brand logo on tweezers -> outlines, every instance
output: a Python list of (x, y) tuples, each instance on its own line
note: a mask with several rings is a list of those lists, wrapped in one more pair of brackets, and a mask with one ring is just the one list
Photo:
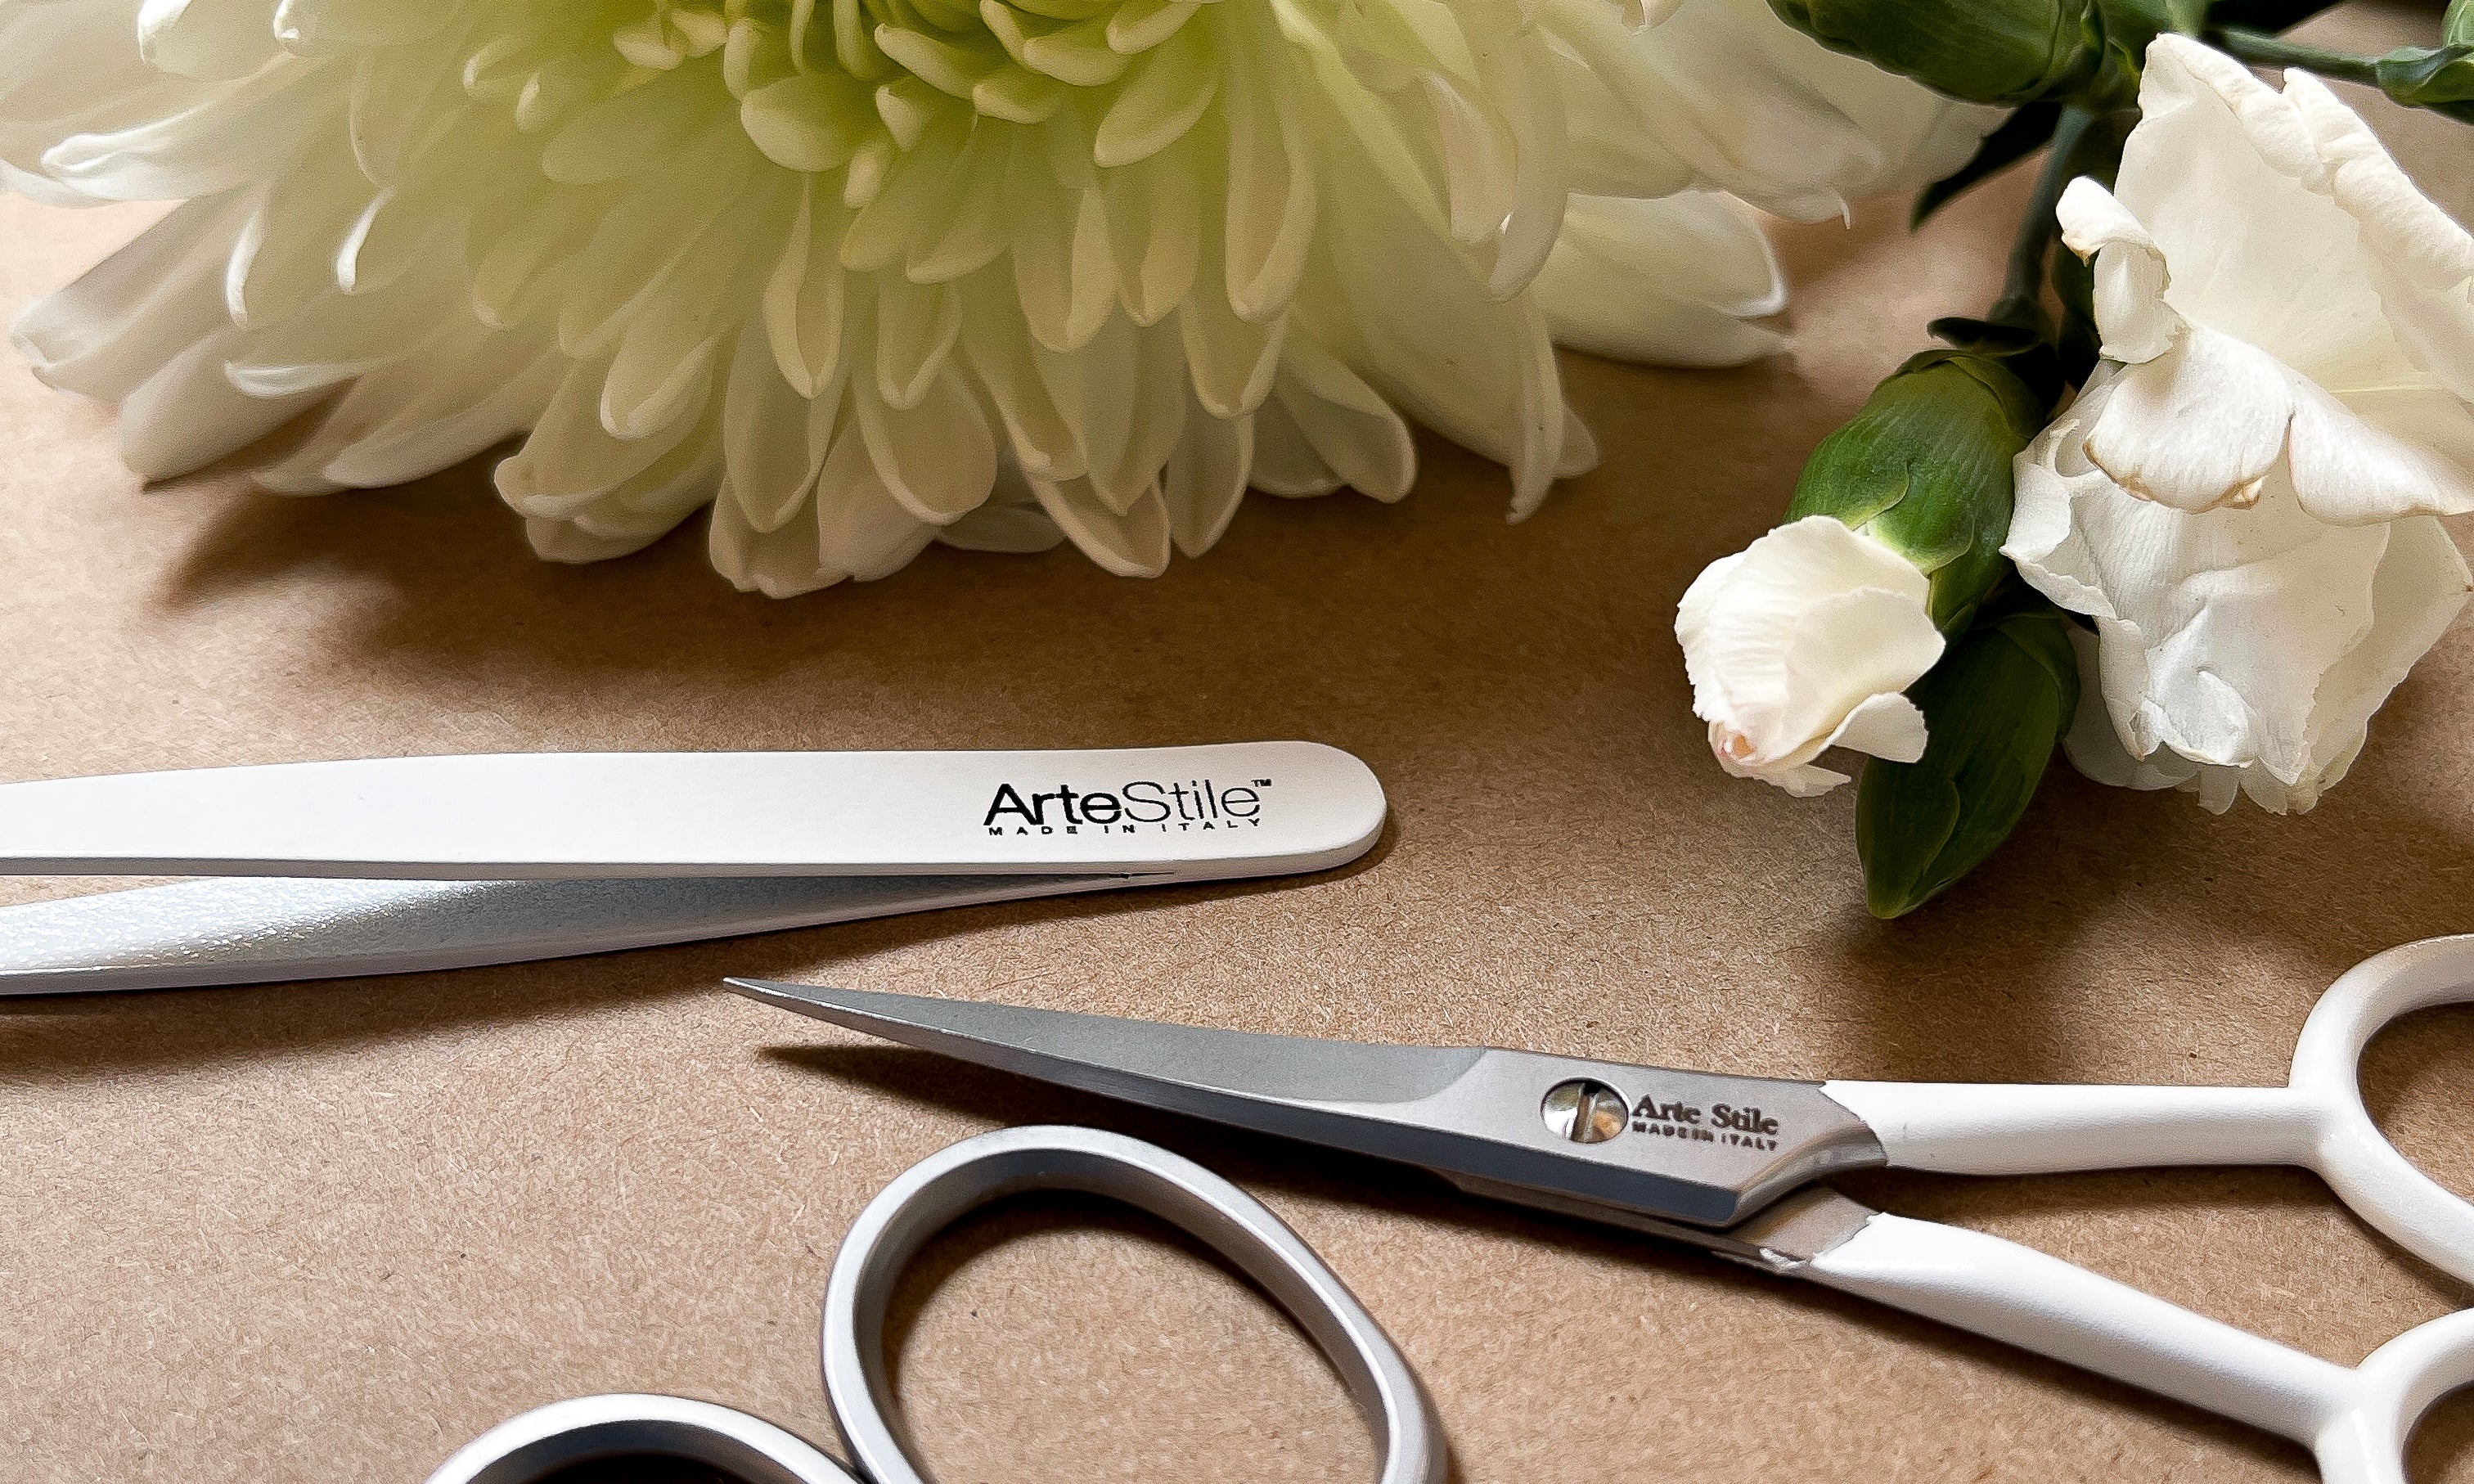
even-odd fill
[(1637, 1132), (1700, 1142), (1712, 1142), (1763, 1151), (1776, 1150), (1780, 1121), (1758, 1107), (1740, 1107), (1722, 1103), (1706, 1107), (1681, 1101), (1661, 1101), (1645, 1095), (1632, 1110), (1632, 1129)]
[(982, 822), (991, 836), (1120, 834), (1215, 831), (1261, 827), (1262, 791), (1272, 788), (1271, 779), (1253, 779), (1233, 786), (1201, 779), (1163, 783), (1152, 780), (1133, 780), (1107, 791), (1076, 789), (1062, 784), (1042, 791), (1000, 783)]

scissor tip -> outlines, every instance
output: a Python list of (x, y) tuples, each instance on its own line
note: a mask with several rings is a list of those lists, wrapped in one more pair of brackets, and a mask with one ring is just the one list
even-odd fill
[(814, 986), (810, 986), (727, 976), (723, 982), (724, 987), (749, 998), (775, 1005), (804, 1005), (810, 1003), (804, 991), (812, 991)]

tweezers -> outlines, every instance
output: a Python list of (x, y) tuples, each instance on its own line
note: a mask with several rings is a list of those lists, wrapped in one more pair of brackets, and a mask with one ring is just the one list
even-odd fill
[(1376, 840), (1387, 810), (1379, 782), (1354, 755), (1314, 742), (1269, 742), (1165, 748), (1051, 751), (583, 753), (408, 757), (139, 773), (0, 785), (0, 875), (206, 877), (0, 909), (0, 995), (171, 988), (442, 969), (612, 951), (1046, 895), (1322, 870), (1357, 859)]

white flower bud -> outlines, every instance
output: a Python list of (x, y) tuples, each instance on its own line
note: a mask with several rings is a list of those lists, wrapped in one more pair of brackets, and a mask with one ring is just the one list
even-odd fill
[(1902, 693), (1939, 660), (1945, 643), (1928, 612), (1928, 580), (1900, 553), (1827, 516), (1811, 516), (1773, 530), (1740, 552), (1715, 561), (1695, 580), (1681, 601), (1676, 628), (1694, 691), (1694, 711), (1709, 723), (1711, 749), (1728, 773), (1766, 781), (1799, 797), (1817, 795), (1849, 779), (1811, 761), (1827, 747), (1843, 746), (1897, 762), (1915, 762), (1924, 754), (1928, 732), (1922, 712)]

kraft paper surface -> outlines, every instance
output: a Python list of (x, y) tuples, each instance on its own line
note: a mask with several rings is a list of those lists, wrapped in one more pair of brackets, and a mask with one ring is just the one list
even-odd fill
[[(817, 1305), (837, 1240), (881, 1185), (948, 1141), (1007, 1123), (1082, 1122), (1151, 1137), (1240, 1181), (1298, 1229), (1396, 1338), (1439, 1407), (1462, 1481), (2301, 1480), (2311, 1462), (2296, 1446), (1925, 1322), (1610, 1230), (1466, 1200), (1419, 1173), (1217, 1131), (880, 1046), (721, 991), (733, 972), (1389, 1042), (1483, 1043), (1780, 1077), (2232, 1083), (2279, 1083), (2302, 1018), (2335, 974), (2382, 947), (2474, 927), (2474, 620), (2458, 625), (2378, 717), (2363, 762), (2313, 815), (2286, 819), (2053, 777), (1998, 860), (1934, 908), (1886, 926), (1861, 909), (1848, 789), (1813, 802), (1723, 776), (1709, 757), (1669, 626), (1686, 583), (1778, 518), (1802, 457), (1944, 314), (1980, 311), (2026, 183), (2014, 174), (1909, 238), (1900, 202), (1776, 234), (1797, 290), (1792, 354), (1735, 373), (1665, 372), (1567, 356), (1570, 393), (1607, 456), (1515, 527), (1502, 471), (1432, 437), (1407, 501), (1250, 499), (1219, 549), (1148, 583), (1109, 577), (1068, 548), (1031, 559), (934, 549), (893, 578), (783, 603), (736, 594), (708, 571), (695, 524), (636, 558), (577, 570), (536, 563), (480, 461), (403, 490), (287, 500), (222, 474), (144, 489), (114, 459), (112, 418), (1, 364), (0, 777), (480, 749), (1094, 747), (1298, 736), (1356, 751), (1389, 789), (1393, 821), (1367, 860), (1320, 877), (989, 907), (580, 961), (390, 978), (12, 1003), (0, 1011), (0, 1480), (415, 1481), (464, 1441), (525, 1407), (594, 1391), (674, 1392), (751, 1410), (837, 1448), (814, 1364)], [(928, 1249), (895, 1307), (902, 1405), (944, 1484), (1371, 1478), (1372, 1448), (1340, 1383), (1270, 1302), (1193, 1244), (1107, 1204), (1037, 1199), (970, 1221)], [(1876, 1175), (1843, 1182), (1871, 1204), (1998, 1233), (2345, 1365), (2474, 1295), (2372, 1234), (2304, 1173), (2208, 1170), (1982, 1180)], [(2371, 1047), (2365, 1083), (2386, 1129), (2436, 1179), (2474, 1192), (2474, 1008), (2416, 1014)], [(0, 200), (0, 304), (12, 312), (135, 231), (152, 208), (58, 212)], [(2381, 109), (2376, 121), (2443, 206), (2474, 216), (2460, 126)], [(2416, 1438), (2417, 1478), (2474, 1480), (2474, 1400), (2458, 1399)], [(2375, 51), (2437, 25), (2413, 12), (2336, 16), (2316, 34)], [(116, 884), (13, 881), (2, 901)]]

